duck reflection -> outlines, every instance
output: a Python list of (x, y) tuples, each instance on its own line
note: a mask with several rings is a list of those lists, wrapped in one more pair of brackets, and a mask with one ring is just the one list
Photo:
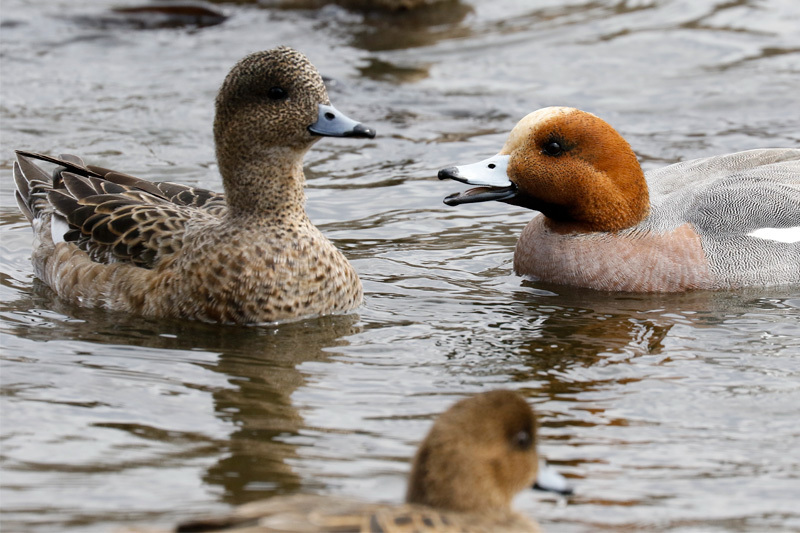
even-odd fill
[(233, 422), (238, 429), (231, 434), (228, 454), (220, 458), (208, 471), (204, 478), (207, 483), (224, 487), (224, 501), (236, 504), (287, 492), (296, 492), (302, 481), (288, 464), (288, 460), (297, 457), (296, 446), (287, 443), (285, 437), (297, 434), (304, 426), (304, 422), (291, 400), (292, 393), (305, 384), (305, 376), (297, 367), (305, 362), (327, 360), (333, 352), (327, 350), (346, 344), (342, 337), (358, 332), (357, 315), (341, 315), (283, 325), (270, 331), (260, 330), (248, 345), (222, 351), (216, 370), (226, 375), (235, 388), (216, 391), (213, 395), (217, 415)]
[(372, 52), (402, 50), (433, 45), (442, 40), (465, 37), (472, 31), (462, 23), (472, 9), (469, 5), (465, 5), (458, 1), (446, 1), (427, 6), (423, 9), (410, 10), (391, 13), (367, 13), (363, 19), (363, 23), (352, 28), (350, 40), (351, 46)]
[[(224, 376), (230, 387), (210, 389), (215, 416), (236, 428), (226, 439), (216, 439), (200, 433), (185, 434), (148, 427), (135, 423), (100, 422), (93, 424), (128, 432), (136, 438), (174, 444), (178, 440), (191, 439), (182, 453), (216, 458), (203, 477), (205, 483), (223, 488), (221, 500), (237, 504), (282, 493), (295, 492), (302, 482), (286, 461), (296, 456), (296, 445), (286, 443), (285, 437), (297, 434), (305, 424), (291, 400), (292, 393), (304, 384), (305, 376), (297, 367), (306, 362), (327, 360), (335, 351), (335, 347), (347, 345), (345, 338), (360, 331), (358, 314), (337, 315), (272, 326), (224, 326), (177, 320), (155, 320), (69, 306), (60, 302), (46, 285), (34, 279), (34, 290), (21, 294), (17, 301), (0, 303), (0, 313), (22, 317), (11, 334), (17, 337), (43, 341), (80, 341), (112, 346), (146, 347), (164, 350), (164, 358), (170, 358), (169, 350), (219, 352), (218, 360), (211, 363), (194, 363)], [(30, 327), (37, 309), (47, 309), (46, 327)], [(186, 387), (196, 387), (191, 383), (182, 383)]]
[(141, 30), (195, 28), (202, 28), (219, 25), (226, 21), (228, 17), (211, 6), (200, 3), (172, 2), (162, 2), (120, 7), (116, 7), (104, 12), (71, 16), (72, 20), (81, 25), (105, 30), (112, 29), (132, 29)]
[[(370, 52), (404, 50), (433, 45), (442, 40), (467, 37), (471, 34), (471, 29), (462, 23), (474, 8), (457, 0), (289, 0), (257, 1), (239, 0), (235, 3), (257, 3), (262, 7), (286, 10), (313, 10), (313, 16), (319, 20), (321, 27), (344, 36), (350, 46)], [(362, 74), (373, 79), (397, 82), (413, 82), (428, 76), (429, 64), (405, 64), (382, 57), (371, 56), (367, 59), (368, 65), (362, 68)], [(212, 0), (224, 4), (226, 0)]]
[[(515, 352), (525, 356), (528, 369), (517, 376), (520, 382), (534, 377), (548, 381), (552, 395), (577, 393), (604, 388), (608, 383), (578, 381), (565, 378), (566, 373), (581, 367), (622, 364), (638, 356), (658, 356), (666, 352), (665, 343), (675, 327), (684, 324), (693, 328), (713, 328), (724, 324), (730, 316), (743, 314), (786, 299), (786, 293), (779, 288), (755, 288), (732, 291), (699, 291), (686, 293), (657, 295), (626, 293), (611, 293), (544, 284), (539, 282), (523, 281), (520, 290), (513, 295), (518, 306), (517, 313), (527, 324), (516, 342)], [(610, 380), (632, 379), (621, 376), (609, 376)]]
[[(630, 354), (657, 353), (662, 349), (662, 342), (686, 308), (702, 304), (708, 306), (713, 293), (701, 293), (690, 304), (685, 297), (677, 301), (658, 297), (610, 294), (562, 287), (548, 287), (557, 292), (548, 293), (544, 284), (523, 281), (523, 286), (537, 287), (532, 293), (518, 292), (515, 299), (536, 315), (535, 326), (536, 334), (528, 337), (523, 353), (556, 358), (570, 354), (570, 360), (584, 359), (588, 362), (594, 362), (605, 355), (625, 352)], [(647, 300), (651, 311), (641, 312), (643, 300)], [(662, 318), (671, 311), (675, 313), (672, 319)]]
[[(350, 46), (371, 52), (402, 50), (432, 45), (442, 40), (467, 37), (471, 30), (461, 22), (473, 11), (471, 6), (463, 4), (458, 0), (273, 0), (212, 0), (208, 3), (167, 2), (143, 3), (90, 14), (75, 15), (71, 19), (80, 25), (107, 30), (122, 28), (142, 30), (165, 29), (200, 29), (225, 23), (229, 15), (216, 8), (213, 4), (258, 4), (258, 7), (282, 10), (313, 10), (313, 16), (319, 19), (320, 27), (336, 33), (344, 33)], [(385, 57), (366, 57), (367, 64), (360, 68), (363, 77), (396, 83), (410, 83), (428, 77), (431, 64), (407, 63), (389, 60)], [(338, 6), (331, 9), (323, 9), (327, 6)]]

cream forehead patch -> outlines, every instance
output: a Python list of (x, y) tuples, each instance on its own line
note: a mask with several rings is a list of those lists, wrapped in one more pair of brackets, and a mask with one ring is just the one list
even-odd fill
[(576, 109), (568, 107), (547, 107), (535, 111), (522, 118), (512, 130), (500, 154), (507, 154), (524, 143), (533, 131), (541, 126), (559, 118), (580, 111)]

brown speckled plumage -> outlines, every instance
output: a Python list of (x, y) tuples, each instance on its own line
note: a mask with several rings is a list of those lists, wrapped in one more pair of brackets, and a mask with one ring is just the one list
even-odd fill
[[(283, 47), (247, 56), (232, 69), (219, 91), (214, 131), (219, 166), (225, 194), (169, 183), (154, 183), (86, 164), (73, 155), (54, 158), (20, 151), (14, 169), (19, 206), (34, 226), (35, 238), (32, 260), (36, 274), (65, 301), (88, 307), (98, 307), (157, 317), (178, 317), (225, 323), (262, 323), (347, 311), (361, 305), (362, 287), (353, 267), (306, 217), (302, 158), (318, 137), (307, 129), (318, 120), (319, 104), (330, 104), (321, 76), (302, 53)], [(35, 165), (34, 158), (60, 165), (51, 177)], [(52, 221), (70, 224), (65, 232), (58, 232)], [(363, 130), (344, 136), (374, 136), (374, 132)], [(286, 93), (275, 98), (274, 87), (281, 87)]]
[(498, 390), (480, 394), (457, 403), (439, 417), (416, 454), (409, 482), (408, 503), (402, 505), (372, 504), (323, 496), (301, 495), (278, 497), (241, 506), (228, 515), (187, 522), (178, 526), (178, 532), (225, 531), (260, 533), (288, 532), (417, 533), (449, 532), (454, 533), (533, 533), (541, 531), (533, 521), (511, 510), (511, 500), (517, 492), (532, 485), (537, 473), (536, 435), (534, 414), (523, 398), (511, 391)]

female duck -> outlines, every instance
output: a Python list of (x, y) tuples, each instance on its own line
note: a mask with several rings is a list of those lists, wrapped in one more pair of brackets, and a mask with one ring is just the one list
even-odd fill
[[(55, 158), (20, 151), (14, 169), (19, 207), (34, 227), (35, 237), (32, 259), (36, 275), (68, 303), (157, 317), (177, 317), (224, 323), (262, 323), (352, 310), (362, 302), (362, 286), (352, 266), (309, 220), (305, 212), (303, 157), (319, 136), (374, 138), (374, 131), (346, 117), (331, 106), (321, 76), (302, 53), (283, 47), (250, 55), (233, 67), (217, 96), (214, 129), (217, 157), (225, 194), (169, 183), (155, 183), (86, 164), (74, 155)], [(33, 159), (59, 164), (51, 177), (33, 163)]]
[(459, 401), (439, 417), (417, 451), (411, 471), (405, 505), (370, 504), (320, 496), (291, 496), (250, 503), (235, 510), (231, 515), (188, 522), (178, 526), (177, 531), (247, 531), (252, 533), (285, 531), (332, 532), (430, 532), (445, 531), (455, 533), (483, 532), (510, 533), (534, 533), (541, 530), (529, 519), (511, 510), (511, 501), (518, 492), (533, 485), (536, 479), (538, 488), (565, 493), (564, 479), (554, 472), (549, 474), (555, 484), (543, 486), (536, 447), (536, 425), (533, 411), (523, 398), (511, 391), (497, 389)]
[(719, 289), (800, 283), (800, 149), (760, 149), (675, 164), (644, 175), (629, 144), (609, 125), (594, 115), (573, 108), (555, 107), (535, 111), (517, 123), (499, 154), (476, 164), (442, 169), (438, 176), (480, 186), (445, 198), (446, 205), (496, 200), (541, 212), (523, 229), (514, 254), (514, 271), (543, 281), (607, 291), (655, 292), (677, 292), (695, 289)]

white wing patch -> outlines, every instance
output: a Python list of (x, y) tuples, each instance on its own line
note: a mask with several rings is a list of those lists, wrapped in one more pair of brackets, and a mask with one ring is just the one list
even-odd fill
[(69, 230), (69, 225), (65, 219), (55, 214), (51, 215), (51, 237), (54, 243), (57, 244), (61, 242), (65, 242), (64, 236)]
[(796, 227), (782, 228), (760, 228), (749, 233), (746, 235), (762, 239), (786, 243), (795, 243), (800, 242), (800, 226), (794, 226)]

